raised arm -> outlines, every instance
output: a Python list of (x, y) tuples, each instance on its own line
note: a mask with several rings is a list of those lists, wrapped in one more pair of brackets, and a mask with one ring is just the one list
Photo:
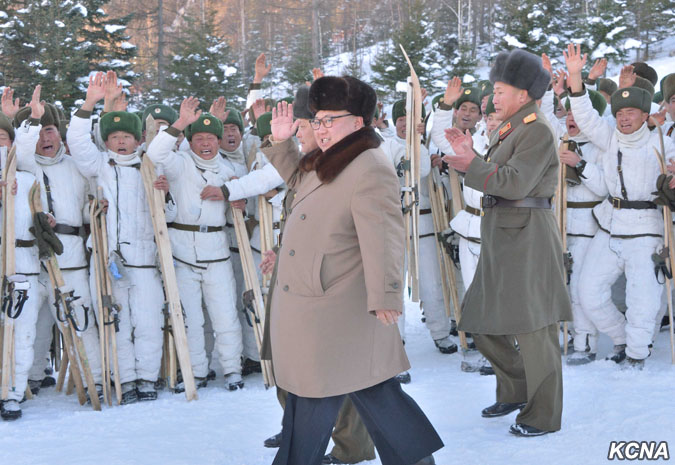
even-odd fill
[(568, 70), (568, 85), (571, 91), (570, 98), (570, 103), (575, 121), (581, 131), (590, 138), (591, 142), (602, 150), (607, 150), (614, 135), (614, 127), (606, 120), (600, 117), (593, 108), (582, 81), (581, 71), (587, 60), (586, 54), (582, 55), (580, 51), (580, 45), (569, 44), (566, 52), (563, 52)]
[(178, 179), (183, 175), (185, 168), (183, 160), (174, 150), (178, 135), (188, 126), (198, 120), (202, 113), (199, 109), (199, 102), (197, 98), (193, 97), (188, 97), (181, 102), (179, 117), (171, 126), (158, 134), (152, 141), (147, 149), (147, 155), (151, 161), (163, 169), (164, 173), (170, 182)]
[(82, 175), (86, 177), (90, 177), (97, 176), (101, 171), (106, 161), (105, 153), (101, 152), (92, 141), (90, 117), (96, 103), (105, 97), (105, 80), (104, 73), (99, 72), (94, 76), (90, 76), (85, 102), (72, 118), (67, 133), (66, 137), (72, 158)]
[(264, 194), (282, 185), (284, 181), (272, 163), (263, 166), (262, 169), (253, 170), (246, 175), (240, 178), (227, 181), (224, 186), (224, 191), (227, 190), (226, 200), (233, 201)]

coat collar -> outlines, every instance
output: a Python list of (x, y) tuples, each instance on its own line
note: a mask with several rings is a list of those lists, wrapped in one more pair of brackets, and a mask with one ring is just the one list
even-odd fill
[(525, 121), (531, 114), (535, 114), (537, 119), (542, 117), (539, 111), (539, 108), (536, 101), (531, 101), (522, 106), (517, 112), (505, 121), (497, 128), (493, 132), (490, 138), (490, 144), (488, 148), (488, 152), (497, 146), (502, 141), (521, 125), (526, 124)]
[(325, 151), (324, 153), (318, 149), (309, 153), (301, 160), (299, 165), (301, 170), (307, 172), (316, 171), (316, 174), (321, 183), (330, 183), (357, 157), (366, 150), (379, 147), (381, 140), (372, 127), (368, 126), (348, 135)]

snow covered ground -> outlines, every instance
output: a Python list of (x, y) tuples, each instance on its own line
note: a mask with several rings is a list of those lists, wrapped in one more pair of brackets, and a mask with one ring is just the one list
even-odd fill
[[(670, 364), (668, 332), (660, 332), (652, 355), (647, 361), (644, 371), (624, 371), (611, 362), (599, 361), (584, 367), (564, 367), (564, 403), (563, 424), (560, 432), (539, 438), (515, 438), (507, 432), (516, 414), (496, 419), (481, 419), (480, 410), (494, 402), (495, 378), (460, 371), (461, 354), (442, 355), (434, 347), (415, 304), (407, 303), (407, 349), (412, 365), (412, 383), (405, 387), (427, 414), (447, 445), (435, 455), (438, 465), (508, 464), (587, 465), (606, 463), (610, 440), (669, 441), (670, 455), (675, 454), (675, 366)], [(199, 391), (199, 400), (187, 403), (184, 396), (161, 392), (158, 401), (108, 408), (99, 413), (79, 406), (75, 397), (56, 393), (53, 388), (41, 391), (36, 398), (23, 404), (23, 419), (12, 423), (0, 422), (0, 465), (43, 465), (47, 463), (133, 465), (175, 464), (270, 465), (276, 451), (263, 448), (262, 440), (279, 431), (282, 413), (273, 390), (265, 390), (258, 375), (247, 378), (244, 391), (226, 392), (222, 378)], [(602, 338), (599, 356), (603, 358), (610, 350), (610, 341)]]

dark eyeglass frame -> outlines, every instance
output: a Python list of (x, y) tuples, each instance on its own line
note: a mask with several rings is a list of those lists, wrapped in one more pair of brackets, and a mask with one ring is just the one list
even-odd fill
[(333, 124), (333, 120), (344, 117), (349, 116), (354, 116), (350, 113), (342, 115), (334, 116), (325, 116), (322, 118), (313, 118), (308, 121), (313, 130), (319, 130), (322, 123), (325, 128), (331, 128)]

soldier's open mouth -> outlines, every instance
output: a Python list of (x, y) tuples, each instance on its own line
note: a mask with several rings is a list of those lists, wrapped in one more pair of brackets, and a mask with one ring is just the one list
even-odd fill
[(211, 150), (203, 150), (199, 152), (203, 155), (209, 155), (211, 154)]

